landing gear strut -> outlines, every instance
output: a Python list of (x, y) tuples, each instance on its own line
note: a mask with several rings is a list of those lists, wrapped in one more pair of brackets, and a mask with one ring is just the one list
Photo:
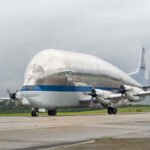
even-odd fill
[(57, 112), (56, 109), (52, 109), (54, 110), (48, 110), (48, 115), (51, 116), (56, 116)]
[(117, 114), (117, 108), (108, 107), (108, 114)]
[(39, 113), (38, 108), (34, 108), (31, 113), (31, 114), (34, 118), (34, 116), (39, 116)]

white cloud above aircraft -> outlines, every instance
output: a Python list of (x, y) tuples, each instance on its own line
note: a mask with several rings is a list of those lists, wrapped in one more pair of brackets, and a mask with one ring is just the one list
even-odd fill
[(142, 48), (141, 56), (139, 66), (137, 71), (131, 74), (127, 74), (111, 64), (101, 59), (94, 56), (82, 53), (71, 52), (67, 51), (51, 49), (42, 51), (32, 58), (28, 66), (25, 73), (24, 82), (23, 86), (20, 91), (16, 91), (15, 93), (12, 93), (8, 90), (10, 98), (0, 98), (1, 101), (12, 101), (26, 105), (31, 105), (33, 109), (32, 108), (31, 116), (38, 116), (40, 109), (48, 109), (48, 115), (56, 115), (56, 108), (74, 108), (93, 107), (104, 108), (108, 109), (108, 114), (117, 114), (117, 107), (128, 102), (139, 102), (143, 100), (150, 95), (150, 91), (148, 91), (149, 85), (149, 81), (146, 68), (145, 61), (145, 50), (146, 49)]

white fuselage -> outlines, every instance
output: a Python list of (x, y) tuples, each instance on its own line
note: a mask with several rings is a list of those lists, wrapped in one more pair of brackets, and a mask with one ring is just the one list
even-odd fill
[[(79, 53), (70, 52), (59, 50), (55, 50), (46, 50), (41, 52), (34, 57), (29, 64), (26, 71), (25, 76), (24, 85), (20, 92), (21, 98), (30, 103), (33, 107), (38, 108), (48, 108), (46, 109), (55, 108), (78, 107), (87, 107), (90, 103), (80, 103), (80, 100), (86, 95), (83, 93), (90, 92), (92, 88), (104, 90), (115, 91), (119, 89), (120, 85), (130, 85), (136, 87), (141, 87), (141, 85), (133, 79), (123, 72), (117, 68), (101, 59), (91, 55)], [(96, 104), (100, 107), (100, 105)]]

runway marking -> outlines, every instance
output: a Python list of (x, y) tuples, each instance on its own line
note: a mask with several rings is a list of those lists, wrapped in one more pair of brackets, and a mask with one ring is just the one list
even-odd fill
[(51, 144), (38, 146), (24, 148), (14, 149), (12, 150), (36, 150), (50, 148), (56, 148), (68, 146), (79, 144), (81, 144), (92, 143), (96, 141), (94, 140), (81, 140), (83, 141), (78, 141), (68, 142), (55, 144)]

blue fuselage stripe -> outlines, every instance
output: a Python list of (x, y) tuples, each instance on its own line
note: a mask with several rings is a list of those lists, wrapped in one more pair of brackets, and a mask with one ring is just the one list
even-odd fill
[[(92, 89), (92, 87), (80, 86), (56, 86), (44, 85), (41, 85), (37, 86), (25, 86), (20, 90), (23, 91), (49, 91), (64, 92), (90, 92)], [(115, 90), (119, 90), (118, 88), (102, 87), (94, 87), (95, 89), (106, 90), (111, 91)]]

